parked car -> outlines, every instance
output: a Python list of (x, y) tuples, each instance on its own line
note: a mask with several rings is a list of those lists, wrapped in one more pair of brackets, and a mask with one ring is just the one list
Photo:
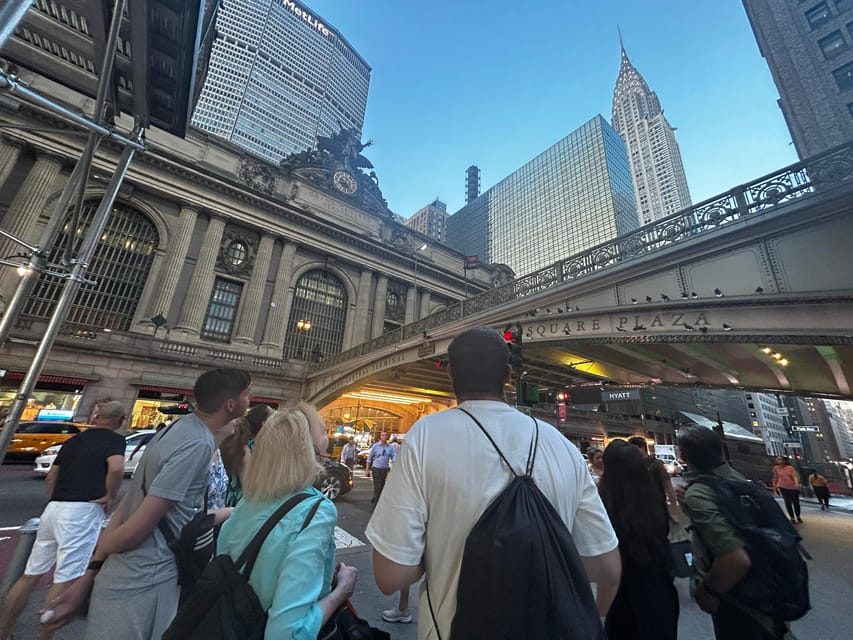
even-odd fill
[(59, 444), (79, 433), (90, 425), (63, 421), (26, 421), (20, 423), (10, 443), (6, 454), (5, 461), (18, 460), (31, 461), (41, 455), (45, 450), (54, 445)]
[(331, 500), (334, 501), (351, 490), (353, 486), (353, 476), (352, 471), (348, 467), (325, 456), (320, 456), (320, 462), (324, 465), (324, 470), (317, 474), (314, 484), (315, 487)]
[[(124, 464), (126, 477), (132, 475), (141, 458), (147, 444), (156, 432), (155, 430), (141, 430), (127, 434), (124, 457), (126, 459)], [(62, 445), (58, 444), (47, 448), (34, 462), (34, 472), (40, 475), (45, 475), (49, 472), (58, 453)]]

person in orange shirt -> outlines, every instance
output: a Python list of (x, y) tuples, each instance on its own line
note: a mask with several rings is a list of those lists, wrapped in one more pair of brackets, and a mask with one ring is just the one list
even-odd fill
[(797, 522), (802, 523), (800, 504), (799, 498), (800, 492), (800, 482), (798, 474), (787, 459), (781, 456), (777, 456), (773, 468), (773, 490), (782, 495), (791, 522), (795, 523)]

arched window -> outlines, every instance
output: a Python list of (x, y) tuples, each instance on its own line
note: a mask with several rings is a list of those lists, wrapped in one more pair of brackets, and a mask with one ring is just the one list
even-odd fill
[[(116, 203), (106, 225), (87, 271), (87, 279), (97, 281), (96, 285), (82, 285), (77, 294), (65, 324), (65, 330), (69, 332), (108, 329), (125, 331), (129, 329), (151, 267), (159, 239), (155, 226), (142, 214), (127, 205)], [(43, 273), (39, 278), (23, 314), (39, 318), (50, 318), (65, 281)], [(99, 201), (89, 201), (84, 204), (77, 229), (71, 229), (72, 220), (70, 212), (57, 242), (51, 251), (49, 261), (55, 263), (60, 261), (70, 237), (74, 243), (75, 254), (91, 222)]]
[(334, 274), (318, 269), (309, 271), (300, 277), (297, 283), (287, 327), (284, 348), (284, 357), (317, 360), (325, 356), (341, 352), (346, 320), (347, 296), (343, 284)]

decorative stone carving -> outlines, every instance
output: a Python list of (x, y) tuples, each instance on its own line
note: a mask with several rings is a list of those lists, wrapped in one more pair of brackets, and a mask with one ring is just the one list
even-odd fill
[(275, 176), (272, 168), (268, 165), (252, 158), (243, 157), (240, 163), (240, 167), (238, 175), (239, 180), (254, 190), (268, 194), (273, 194), (275, 187)]
[(251, 273), (257, 252), (258, 242), (257, 234), (242, 229), (229, 227), (225, 230), (217, 259), (217, 269), (232, 275), (244, 277)]
[(494, 264), (492, 273), (491, 274), (491, 283), (493, 289), (512, 282), (515, 278), (515, 274), (511, 268), (504, 264)]

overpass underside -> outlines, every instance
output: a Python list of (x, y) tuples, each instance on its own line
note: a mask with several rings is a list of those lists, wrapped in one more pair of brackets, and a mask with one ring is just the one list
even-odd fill
[(525, 379), (547, 389), (602, 382), (623, 385), (686, 385), (780, 391), (807, 396), (853, 398), (853, 263), (849, 245), (853, 232), (853, 144), (767, 176), (622, 237), (529, 275), (318, 364), (306, 382), (306, 395), (321, 404), (353, 389), (363, 388), (444, 398), (452, 396), (444, 360), (448, 343), (463, 329), (478, 325), (522, 327)]

